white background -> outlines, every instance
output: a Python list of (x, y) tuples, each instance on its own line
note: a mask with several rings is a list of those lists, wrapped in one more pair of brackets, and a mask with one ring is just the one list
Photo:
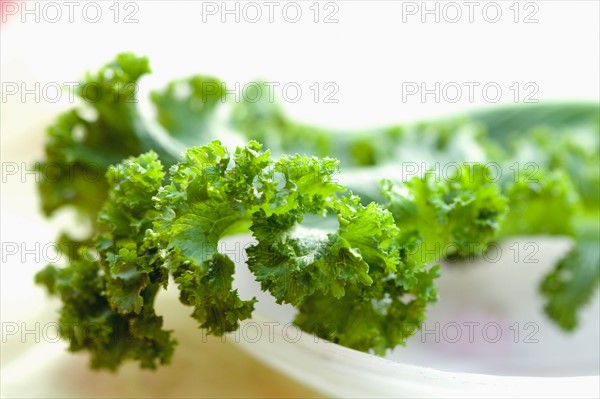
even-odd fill
[[(514, 22), (516, 1), (474, 2), (473, 23), (469, 22), (467, 2), (456, 2), (463, 15), (457, 23), (449, 23), (456, 8), (448, 8), (445, 2), (335, 1), (337, 23), (326, 23), (321, 20), (335, 9), (320, 2), (319, 23), (314, 23), (314, 1), (298, 1), (302, 16), (298, 23), (286, 23), (282, 1), (274, 10), (274, 23), (269, 23), (266, 2), (258, 2), (263, 16), (256, 24), (243, 20), (245, 2), (213, 2), (221, 10), (238, 6), (241, 22), (235, 23), (235, 15), (206, 15), (207, 2), (183, 1), (137, 1), (134, 8), (125, 8), (126, 1), (119, 4), (119, 23), (114, 23), (114, 1), (100, 1), (101, 19), (95, 23), (86, 22), (83, 2), (73, 9), (73, 23), (69, 22), (68, 8), (60, 1), (61, 18), (54, 24), (48, 20), (55, 17), (55, 8), (44, 8), (44, 1), (21, 5), (14, 15), (5, 15), (9, 23), (2, 28), (3, 82), (23, 81), (12, 72), (26, 73), (41, 83), (75, 81), (86, 69), (94, 69), (122, 50), (150, 56), (156, 82), (193, 73), (213, 74), (229, 82), (244, 82), (257, 77), (279, 82), (299, 82), (305, 90), (313, 82), (335, 82), (339, 87), (338, 104), (313, 103), (307, 92), (300, 103), (288, 107), (294, 115), (319, 123), (351, 127), (390, 123), (445, 113), (458, 109), (489, 105), (478, 91), (473, 105), (468, 102), (466, 92), (457, 105), (442, 101), (438, 105), (430, 95), (424, 104), (416, 97), (404, 104), (400, 95), (403, 82), (458, 82), (497, 82), (503, 89), (502, 102), (514, 101), (509, 88), (514, 82), (534, 82), (540, 88), (535, 98), (540, 100), (597, 99), (599, 87), (599, 6), (597, 1), (556, 1), (518, 2), (519, 22)], [(436, 23), (434, 14), (409, 14), (411, 7), (434, 9), (437, 5), (441, 22)], [(137, 23), (124, 23), (125, 15), (134, 10)], [(491, 23), (497, 7), (503, 14), (498, 22)], [(37, 15), (24, 13), (25, 6), (34, 11), (34, 3), (38, 5)], [(94, 17), (93, 8), (88, 8), (87, 19)], [(539, 22), (525, 23), (526, 15), (531, 18)], [(490, 2), (499, 6), (485, 8)], [(3, 129), (3, 138), (11, 133)], [(292, 9), (286, 14), (293, 17)]]

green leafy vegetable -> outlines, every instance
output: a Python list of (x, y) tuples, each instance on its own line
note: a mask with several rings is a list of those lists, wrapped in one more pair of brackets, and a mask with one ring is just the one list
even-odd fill
[(70, 341), (70, 351), (88, 350), (91, 354), (91, 367), (115, 369), (126, 359), (138, 360), (142, 368), (155, 368), (157, 364), (169, 363), (175, 344), (170, 331), (162, 330), (162, 318), (155, 313), (153, 304), (157, 291), (161, 286), (166, 287), (168, 275), (164, 269), (155, 266), (158, 253), (145, 245), (143, 240), (152, 224), (154, 211), (151, 197), (160, 185), (163, 178), (162, 168), (155, 153), (149, 153), (136, 159), (132, 159), (109, 169), (107, 176), (111, 190), (98, 218), (100, 233), (97, 239), (97, 250), (101, 256), (93, 256), (91, 249), (82, 244), (73, 251), (66, 267), (60, 268), (49, 265), (36, 276), (37, 282), (44, 284), (50, 293), (59, 295), (64, 303), (60, 318), (62, 335)]
[[(496, 239), (516, 235), (567, 235), (576, 239), (576, 248), (562, 260), (544, 281), (553, 280), (565, 263), (572, 263), (572, 255), (590, 252), (578, 246), (585, 245), (578, 225), (597, 224), (600, 218), (600, 109), (597, 104), (577, 103), (553, 104), (529, 104), (525, 106), (501, 107), (484, 111), (478, 111), (464, 117), (379, 128), (368, 131), (330, 131), (291, 120), (277, 105), (264, 100), (260, 102), (241, 102), (234, 111), (234, 124), (246, 137), (258, 139), (282, 153), (299, 147), (316, 154), (333, 156), (352, 166), (371, 167), (371, 176), (377, 180), (384, 170), (388, 178), (390, 171), (398, 170), (395, 180), (402, 180), (406, 164), (413, 163), (420, 166), (421, 173), (443, 165), (468, 162), (492, 163), (499, 169), (501, 192), (508, 197), (509, 213), (496, 235)], [(566, 327), (563, 315), (568, 315), (573, 321), (598, 287), (597, 280), (588, 278), (589, 286), (579, 294), (566, 299), (566, 290), (549, 290), (545, 281), (539, 288), (547, 300), (546, 313), (562, 327)], [(362, 179), (349, 180), (349, 187), (366, 199), (385, 201), (376, 191), (376, 185)], [(581, 273), (581, 279), (600, 269), (600, 263), (593, 255), (577, 258), (585, 264), (573, 269), (573, 278), (564, 279), (565, 285)], [(482, 246), (473, 245), (474, 254), (481, 252)], [(466, 256), (467, 252), (461, 250), (460, 256)], [(452, 251), (447, 251), (446, 255), (453, 255)]]
[(544, 310), (562, 327), (567, 330), (572, 330), (576, 327), (578, 322), (574, 309), (579, 309), (590, 300), (600, 280), (600, 270), (597, 266), (600, 262), (600, 234), (597, 227), (576, 237), (576, 245), (559, 263), (555, 269), (545, 278), (541, 286), (542, 293), (549, 298)]
[(194, 76), (186, 79), (170, 82), (165, 90), (152, 92), (151, 99), (157, 111), (158, 122), (176, 139), (187, 146), (197, 145), (200, 137), (204, 137), (218, 121), (216, 115), (217, 110), (219, 105), (225, 102), (225, 86), (223, 82), (216, 78), (205, 76)]
[(463, 257), (473, 254), (480, 254), (484, 252), (487, 244), (495, 237), (508, 210), (507, 199), (501, 194), (499, 186), (490, 181), (488, 169), (481, 165), (465, 166), (447, 179), (439, 180), (434, 174), (426, 174), (424, 178), (415, 178), (396, 188), (389, 182), (384, 183), (384, 191), (388, 200), (388, 207), (394, 216), (396, 223), (403, 228), (405, 234), (414, 235), (420, 245), (435, 243), (435, 248), (419, 248), (426, 262), (431, 256), (438, 260), (442, 251), (441, 245), (451, 243), (452, 247), (445, 249), (445, 256), (457, 255)]
[[(40, 164), (42, 209), (48, 215), (65, 206), (75, 207), (91, 225), (89, 237), (76, 241), (63, 232), (60, 239), (67, 261), (64, 266), (49, 265), (37, 274), (36, 280), (64, 302), (59, 316), (64, 338), (70, 340), (70, 351), (90, 351), (92, 367), (115, 369), (125, 360), (137, 360), (145, 369), (169, 362), (176, 343), (154, 310), (154, 301), (171, 277), (198, 324), (216, 336), (238, 329), (240, 321), (251, 317), (257, 299), (241, 297), (233, 287), (235, 263), (219, 250), (220, 239), (239, 233), (251, 233), (257, 242), (246, 249), (248, 269), (277, 302), (292, 304), (299, 310), (294, 321), (303, 330), (352, 348), (382, 354), (405, 341), (425, 319), (427, 305), (437, 300), (436, 282), (442, 257), (463, 257), (482, 254), (493, 240), (523, 233), (573, 236), (576, 245), (543, 280), (540, 290), (547, 300), (546, 313), (564, 329), (574, 329), (579, 310), (590, 300), (600, 281), (599, 229), (600, 181), (599, 109), (583, 104), (499, 109), (456, 118), (351, 132), (334, 132), (292, 120), (265, 95), (255, 102), (252, 92), (242, 102), (220, 106), (228, 101), (223, 81), (202, 75), (177, 80), (151, 94), (157, 120), (144, 118), (137, 107), (138, 80), (150, 71), (147, 59), (126, 52), (94, 74), (88, 73), (78, 93), (83, 105), (58, 117), (47, 133), (46, 160)], [(348, 188), (338, 182), (341, 166), (350, 166), (380, 181), (384, 169), (390, 172), (380, 187), (360, 179), (349, 179)], [(402, 166), (409, 161), (425, 165), (415, 176), (407, 180)], [(435, 173), (436, 163), (457, 165), (453, 173), (443, 177)], [(233, 133), (236, 142), (251, 141), (235, 149), (222, 142)], [(52, 168), (60, 173), (57, 177), (46, 172)]]

